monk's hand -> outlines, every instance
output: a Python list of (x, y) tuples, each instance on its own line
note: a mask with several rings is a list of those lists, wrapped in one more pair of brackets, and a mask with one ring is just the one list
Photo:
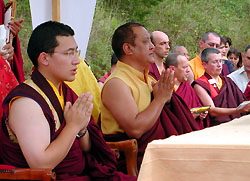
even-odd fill
[(200, 114), (195, 112), (196, 111), (192, 112), (191, 113), (194, 118), (195, 119), (200, 116)]
[(20, 20), (15, 20), (8, 23), (8, 26), (11, 32), (14, 36), (16, 36), (22, 28), (22, 25), (21, 24), (25, 21), (22, 19)]
[(9, 43), (5, 45), (4, 45), (2, 49), (1, 51), (0, 49), (0, 54), (2, 57), (10, 62), (11, 62), (12, 59), (13, 61), (14, 49), (10, 43)]
[(202, 113), (201, 112), (199, 116), (201, 120), (205, 119), (207, 117), (208, 113), (208, 111), (206, 111)]
[(77, 127), (80, 130), (78, 131), (85, 129), (87, 126), (90, 120), (93, 107), (92, 100), (92, 95), (88, 92), (84, 94), (81, 94), (77, 99), (73, 105), (69, 102), (66, 103), (64, 111), (64, 115), (66, 122), (66, 124), (70, 124)]
[(242, 108), (240, 109), (239, 110), (240, 113), (246, 112), (250, 112), (250, 103), (249, 103), (247, 104)]
[(154, 98), (157, 99), (164, 101), (164, 103), (170, 102), (172, 94), (174, 85), (174, 80), (175, 82), (174, 75), (174, 70), (167, 69), (166, 71), (163, 71), (161, 75), (159, 80), (153, 85), (153, 90)]

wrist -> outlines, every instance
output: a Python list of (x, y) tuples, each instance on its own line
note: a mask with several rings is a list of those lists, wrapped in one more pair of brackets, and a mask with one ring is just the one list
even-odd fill
[(87, 127), (86, 128), (80, 131), (80, 132), (75, 136), (79, 139), (85, 135), (88, 130)]

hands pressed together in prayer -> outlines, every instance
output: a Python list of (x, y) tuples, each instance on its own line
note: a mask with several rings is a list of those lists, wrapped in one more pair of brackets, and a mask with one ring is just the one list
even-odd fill
[(174, 86), (175, 82), (174, 74), (174, 70), (167, 69), (166, 71), (163, 71), (161, 75), (159, 80), (155, 83), (152, 83), (154, 98), (155, 99), (159, 99), (165, 103), (169, 102), (171, 99)]
[(74, 126), (73, 127), (79, 130), (79, 133), (87, 127), (90, 120), (93, 106), (92, 101), (92, 95), (90, 95), (90, 92), (86, 92), (88, 93), (81, 94), (78, 98), (73, 105), (69, 102), (66, 103), (64, 111), (64, 115), (66, 123), (66, 124), (70, 124)]

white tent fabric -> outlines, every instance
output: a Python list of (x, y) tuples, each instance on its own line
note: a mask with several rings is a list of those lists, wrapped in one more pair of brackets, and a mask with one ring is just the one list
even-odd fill
[[(84, 58), (86, 53), (89, 38), (94, 14), (96, 2), (96, 0), (61, 0), (60, 3), (60, 22), (64, 23), (70, 26), (74, 29), (75, 33), (75, 38), (80, 50), (81, 50), (81, 57)], [(38, 25), (49, 20), (52, 20), (52, 0), (30, 0), (30, 5), (32, 21), (33, 29)]]

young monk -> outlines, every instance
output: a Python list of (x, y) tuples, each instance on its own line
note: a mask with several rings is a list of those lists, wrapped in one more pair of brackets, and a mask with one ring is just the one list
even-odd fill
[(3, 107), (5, 116), (2, 121), (0, 155), (3, 162), (18, 167), (43, 168), (50, 168), (55, 169), (57, 180), (122, 180), (136, 179), (116, 171), (116, 162), (114, 156), (106, 144), (98, 127), (93, 121), (91, 114), (93, 105), (92, 102), (92, 97), (89, 92), (81, 95), (77, 98), (76, 94), (63, 82), (66, 81), (73, 81), (77, 72), (77, 66), (80, 62), (78, 57), (80, 52), (73, 36), (74, 32), (70, 27), (61, 23), (49, 21), (42, 24), (35, 28), (30, 38), (27, 52), (35, 68), (32, 74), (31, 79), (21, 84), (11, 91), (5, 100)]

